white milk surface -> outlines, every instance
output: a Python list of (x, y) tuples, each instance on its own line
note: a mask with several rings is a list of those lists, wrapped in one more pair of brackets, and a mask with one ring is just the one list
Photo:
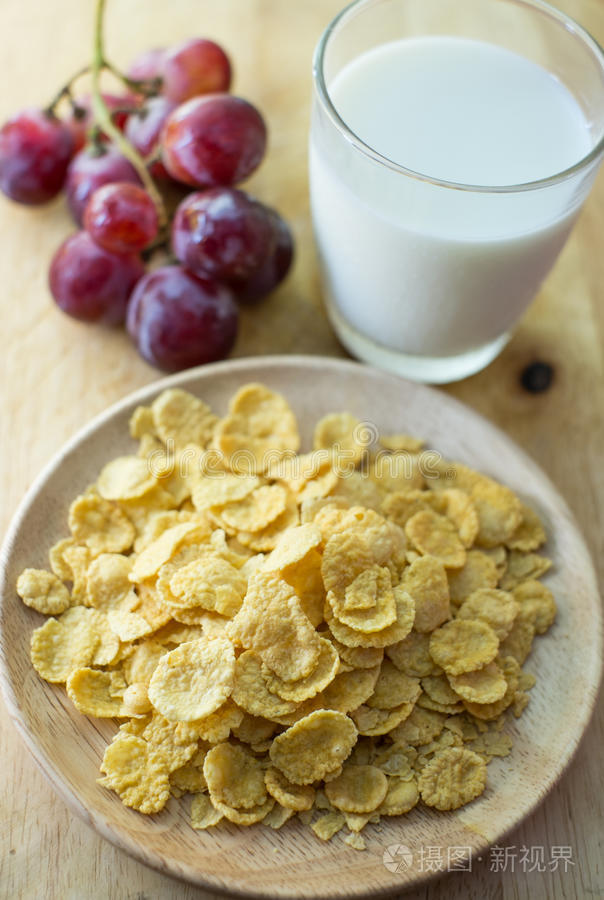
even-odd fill
[[(443, 356), (465, 353), (494, 340), (511, 327), (533, 297), (565, 241), (577, 211), (572, 182), (543, 189), (511, 193), (477, 193), (439, 187), (370, 162), (364, 154), (314, 126), (311, 141), (310, 168), (314, 227), (330, 299), (347, 323), (382, 346), (409, 354)], [(588, 124), (576, 100), (556, 78), (535, 63), (496, 45), (452, 37), (423, 37), (378, 46), (347, 64), (327, 88), (338, 114), (356, 136), (388, 160), (429, 177), (464, 184), (502, 186), (526, 183), (554, 175), (578, 162), (591, 148)]]

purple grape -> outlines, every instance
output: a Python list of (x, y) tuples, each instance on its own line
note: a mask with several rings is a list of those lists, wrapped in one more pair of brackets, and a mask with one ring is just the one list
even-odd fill
[(133, 255), (120, 255), (109, 252), (96, 244), (87, 232), (79, 231), (64, 241), (57, 251), (51, 263), (49, 274), (49, 286), (57, 305), (70, 316), (88, 322), (98, 322), (108, 325), (117, 325), (124, 321), (128, 300), (135, 285), (144, 274), (144, 267), (140, 257)]
[(76, 223), (81, 225), (87, 203), (94, 191), (103, 185), (115, 182), (128, 182), (140, 185), (141, 180), (133, 165), (122, 155), (114, 145), (109, 144), (98, 147), (86, 147), (75, 156), (68, 168), (65, 186), (68, 205)]
[(238, 309), (231, 292), (227, 287), (208, 278), (199, 278), (180, 266), (165, 266), (149, 273), (139, 282), (132, 295), (128, 308), (127, 327), (142, 356), (152, 365), (167, 371), (175, 371), (225, 358), (232, 347), (237, 333)]
[(56, 117), (34, 108), (20, 112), (6, 122), (0, 130), (0, 188), (5, 195), (19, 203), (29, 205), (43, 204), (54, 198), (63, 187), (69, 163), (75, 149), (74, 140), (68, 126)]
[(273, 231), (272, 222), (265, 207), (240, 190), (222, 187), (189, 194), (177, 208), (172, 227), (172, 246), (174, 254), (188, 269), (197, 274), (206, 275), (232, 284), (245, 282), (264, 263), (273, 247)]

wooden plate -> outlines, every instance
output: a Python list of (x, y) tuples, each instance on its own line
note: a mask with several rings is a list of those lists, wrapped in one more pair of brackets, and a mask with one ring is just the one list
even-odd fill
[[(600, 602), (592, 563), (569, 509), (544, 474), (508, 438), (475, 413), (444, 394), (353, 363), (313, 357), (274, 357), (232, 361), (189, 371), (152, 384), (109, 409), (78, 434), (45, 469), (32, 486), (13, 520), (1, 553), (0, 609), (2, 682), (10, 714), (38, 764), (68, 806), (107, 839), (148, 865), (210, 889), (254, 897), (355, 897), (399, 891), (428, 879), (422, 865), (421, 848), (441, 847), (444, 860), (450, 847), (467, 848), (467, 853), (480, 854), (528, 815), (550, 790), (568, 764), (588, 723), (598, 688), (602, 659)], [(507, 483), (540, 511), (550, 538), (546, 549), (556, 566), (546, 580), (557, 598), (560, 613), (553, 629), (535, 645), (527, 667), (539, 677), (526, 713), (507, 727), (515, 740), (511, 756), (489, 764), (488, 788), (478, 800), (456, 813), (438, 813), (424, 808), (365, 829), (369, 848), (364, 852), (353, 851), (338, 838), (325, 845), (307, 828), (292, 822), (276, 833), (260, 826), (242, 830), (231, 824), (209, 832), (196, 832), (188, 825), (188, 800), (172, 801), (162, 813), (148, 818), (124, 807), (116, 796), (96, 785), (100, 759), (116, 725), (110, 721), (86, 719), (74, 709), (62, 688), (46, 684), (33, 672), (28, 653), (30, 634), (43, 618), (23, 605), (14, 592), (15, 579), (25, 566), (47, 566), (46, 549), (65, 534), (68, 502), (92, 481), (103, 464), (113, 456), (133, 451), (126, 424), (132, 409), (168, 386), (180, 386), (200, 395), (222, 414), (230, 396), (243, 382), (259, 380), (285, 393), (297, 414), (307, 443), (315, 420), (329, 411), (347, 410), (387, 432), (402, 431), (423, 436), (446, 457), (457, 458)], [(410, 853), (396, 852), (402, 844)]]

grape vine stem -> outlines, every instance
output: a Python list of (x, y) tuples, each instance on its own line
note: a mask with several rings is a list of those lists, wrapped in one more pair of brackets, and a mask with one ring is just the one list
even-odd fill
[(112, 67), (107, 64), (104, 53), (103, 24), (106, 0), (97, 0), (91, 73), (92, 81), (92, 107), (96, 122), (107, 135), (111, 137), (121, 152), (131, 163), (138, 173), (145, 188), (151, 197), (157, 210), (160, 234), (167, 229), (168, 217), (163, 199), (150, 174), (144, 159), (135, 149), (113, 122), (110, 112), (102, 96), (100, 82), (103, 70)]

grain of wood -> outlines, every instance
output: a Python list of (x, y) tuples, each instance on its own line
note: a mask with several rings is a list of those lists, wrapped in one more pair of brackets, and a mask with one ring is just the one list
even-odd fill
[[(237, 66), (235, 90), (262, 106), (272, 134), (269, 157), (249, 185), (260, 197), (280, 208), (294, 226), (298, 247), (297, 261), (289, 282), (261, 307), (246, 311), (235, 355), (300, 352), (342, 355), (322, 312), (307, 206), (306, 153), (312, 48), (322, 28), (341, 5), (341, 0), (223, 0), (219, 3), (185, 0), (113, 0), (108, 25), (110, 51), (123, 64), (138, 50), (201, 32), (224, 42)], [(604, 488), (600, 457), (604, 439), (604, 306), (601, 287), (604, 282), (604, 179), (602, 175), (555, 270), (506, 351), (484, 372), (446, 390), (488, 416), (529, 452), (549, 474), (575, 513), (602, 575)], [(35, 212), (0, 202), (0, 281), (3, 293), (3, 350), (0, 360), (0, 445), (5, 466), (1, 484), (3, 530), (25, 489), (42, 466), (73, 432), (107, 405), (158, 376), (134, 354), (124, 335), (79, 325), (61, 316), (50, 304), (46, 287), (47, 262), (56, 245), (72, 229), (61, 201)], [(158, 874), (120, 852), (72, 815), (39, 773), (2, 710), (0, 741), (4, 776), (1, 789), (0, 895), (8, 897), (138, 900), (145, 898), (200, 898), (212, 896)], [(475, 865), (475, 872), (448, 876), (414, 895), (429, 900), (445, 898), (584, 898), (604, 895), (601, 836), (604, 790), (600, 751), (604, 738), (604, 713), (600, 707), (572, 766), (540, 808), (505, 840), (516, 846), (573, 846), (574, 864), (568, 873), (489, 872), (489, 859)], [(20, 107), (45, 103), (48, 87), (58, 85), (87, 57), (93, 5), (64, 0), (42, 5), (32, 0), (4, 0), (0, 14), (0, 56), (5, 76), (0, 101), (0, 120)], [(552, 363), (556, 372), (551, 390), (530, 396), (518, 386), (522, 367), (537, 359)], [(568, 0), (563, 6), (598, 38), (604, 41), (604, 8), (599, 0)]]

